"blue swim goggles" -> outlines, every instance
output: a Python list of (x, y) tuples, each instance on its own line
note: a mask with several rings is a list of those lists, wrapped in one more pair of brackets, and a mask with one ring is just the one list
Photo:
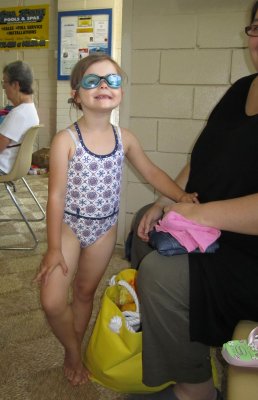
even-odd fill
[(104, 80), (110, 88), (115, 89), (116, 89), (120, 88), (122, 83), (122, 79), (120, 75), (116, 74), (109, 74), (104, 76), (100, 76), (93, 74), (88, 74), (83, 77), (79, 85), (79, 87), (81, 87), (85, 89), (91, 89), (95, 88), (99, 86), (102, 80)]

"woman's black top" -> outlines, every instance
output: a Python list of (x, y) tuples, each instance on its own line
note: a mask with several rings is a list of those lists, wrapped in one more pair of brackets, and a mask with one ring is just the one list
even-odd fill
[[(223, 231), (219, 240), (220, 247), (215, 254), (189, 254), (190, 282), (190, 332), (192, 340), (215, 346), (219, 346), (231, 339), (234, 328), (239, 320), (258, 320), (258, 236), (246, 235)], [(247, 116), (245, 112), (246, 101), (250, 86), (257, 73), (237, 81), (227, 92), (211, 113), (206, 126), (195, 144), (191, 158), (191, 170), (186, 190), (190, 192), (198, 192), (200, 202), (205, 202), (235, 198), (251, 194), (258, 193), (258, 114), (253, 116)]]

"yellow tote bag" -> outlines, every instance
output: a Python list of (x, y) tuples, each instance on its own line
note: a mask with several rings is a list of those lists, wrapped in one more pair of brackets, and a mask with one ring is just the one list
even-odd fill
[[(86, 352), (84, 361), (86, 366), (92, 375), (91, 379), (106, 387), (115, 391), (126, 393), (145, 393), (159, 391), (166, 387), (172, 383), (168, 383), (158, 387), (148, 387), (142, 383), (142, 333), (132, 331), (127, 328), (126, 318), (115, 302), (120, 288), (117, 282), (122, 281), (130, 282), (135, 279), (137, 271), (133, 269), (124, 269), (115, 278), (116, 283), (106, 289), (103, 296), (101, 308), (96, 321)], [(116, 332), (110, 328), (115, 317), (119, 317), (118, 321), (122, 323), (120, 327)]]
[[(142, 331), (135, 332), (128, 329), (125, 316), (116, 304), (116, 300), (120, 289), (118, 282), (124, 281), (129, 282), (135, 280), (137, 271), (133, 269), (125, 269), (115, 276), (115, 280), (114, 284), (106, 289), (103, 296), (101, 308), (96, 321), (86, 352), (84, 359), (84, 363), (91, 373), (91, 379), (104, 386), (115, 391), (125, 393), (141, 393), (156, 392), (161, 390), (174, 383), (172, 382), (156, 387), (148, 387), (142, 383)], [(211, 359), (215, 386), (219, 386), (217, 371), (213, 355)], [(117, 317), (120, 319), (121, 325), (117, 331), (111, 329), (112, 323)]]

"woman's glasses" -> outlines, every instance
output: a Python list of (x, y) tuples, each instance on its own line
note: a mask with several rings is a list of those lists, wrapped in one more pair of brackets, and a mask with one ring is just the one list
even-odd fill
[(245, 33), (249, 36), (254, 37), (258, 37), (258, 25), (251, 25), (246, 27), (245, 28)]
[(79, 85), (79, 87), (81, 87), (85, 89), (91, 89), (95, 88), (99, 86), (102, 80), (104, 80), (110, 88), (115, 89), (117, 89), (121, 87), (122, 79), (120, 75), (116, 74), (109, 74), (104, 76), (100, 76), (93, 74), (88, 74), (83, 77)]
[(5, 80), (1, 80), (1, 85), (3, 89), (6, 83), (7, 85), (9, 82)]

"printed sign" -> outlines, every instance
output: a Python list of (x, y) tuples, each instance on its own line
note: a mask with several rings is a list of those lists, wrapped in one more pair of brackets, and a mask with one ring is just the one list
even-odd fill
[(66, 12), (59, 12), (59, 31), (58, 54), (58, 79), (69, 79), (70, 74), (73, 67), (79, 59), (87, 56), (93, 52), (103, 52), (111, 55), (111, 32), (112, 26), (111, 21), (112, 13), (111, 9), (102, 9), (97, 10), (86, 10)]
[(0, 8), (0, 50), (9, 49), (14, 49), (16, 50), (20, 48), (24, 49), (39, 48), (48, 48), (49, 42), (49, 5), (38, 5), (36, 6), (16, 7)]

